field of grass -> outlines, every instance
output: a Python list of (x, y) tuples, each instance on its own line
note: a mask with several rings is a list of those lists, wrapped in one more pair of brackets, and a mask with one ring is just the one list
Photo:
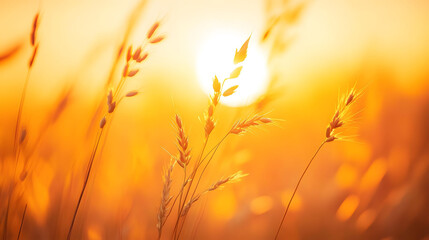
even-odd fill
[(385, 239), (429, 240), (429, 27), (429, 4), (425, 1), (316, 0), (312, 1), (268, 0), (197, 1), (154, 0), (34, 1), (0, 1), (0, 238), (5, 239)]

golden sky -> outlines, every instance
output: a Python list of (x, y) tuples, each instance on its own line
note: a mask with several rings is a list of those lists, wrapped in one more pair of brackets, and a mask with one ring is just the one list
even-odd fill
[[(301, 20), (291, 31), (295, 40), (287, 54), (281, 56), (274, 68), (281, 69), (289, 77), (286, 81), (295, 86), (304, 86), (318, 80), (311, 76), (335, 72), (341, 74), (340, 68), (352, 71), (362, 65), (363, 59), (367, 59), (392, 69), (405, 89), (412, 88), (414, 82), (424, 77), (427, 61), (429, 31), (427, 27), (429, 3), (425, 1), (365, 1), (318, 0), (308, 2)], [(43, 64), (34, 74), (44, 79), (62, 79), (83, 65), (91, 64), (85, 74), (96, 82), (101, 76), (100, 72), (109, 63), (108, 59), (112, 52), (112, 48), (120, 39), (118, 32), (122, 30), (128, 14), (137, 2), (133, 1), (27, 1), (10, 1), (2, 0), (0, 11), (1, 15), (0, 27), (3, 33), (0, 42), (1, 50), (12, 46), (18, 41), (25, 41), (30, 28), (31, 16), (41, 7), (44, 21), (40, 30), (40, 37), (43, 41), (40, 54)], [(252, 44), (258, 44), (267, 16), (265, 1), (227, 1), (171, 0), (149, 2), (140, 24), (134, 33), (132, 41), (135, 45), (154, 20), (162, 20), (164, 24), (162, 30), (169, 37), (164, 45), (153, 52), (152, 60), (147, 68), (150, 73), (160, 73), (168, 74), (167, 78), (185, 78), (195, 87), (196, 75), (196, 57), (200, 46), (212, 35), (233, 32), (244, 39), (251, 33), (253, 34)], [(21, 72), (22, 65), (10, 63), (11, 67), (0, 69), (1, 77), (7, 76), (11, 73)], [(29, 51), (25, 46), (20, 56), (26, 56)], [(170, 66), (167, 73), (161, 69), (166, 65)], [(91, 86), (87, 79), (85, 86)], [(14, 59), (14, 61), (27, 62), (23, 60)], [(2, 86), (8, 84), (2, 81)]]
[[(205, 184), (238, 169), (251, 173), (239, 187), (226, 188), (201, 204), (196, 212), (206, 212), (202, 234), (218, 233), (233, 238), (242, 231), (249, 236), (263, 238), (269, 235), (308, 157), (323, 137), (325, 128), (335, 109), (337, 96), (355, 83), (365, 92), (358, 105), (362, 110), (359, 120), (350, 131), (358, 136), (350, 142), (339, 144), (322, 152), (291, 209), (301, 214), (293, 215), (289, 235), (293, 237), (306, 233), (306, 227), (317, 227), (318, 218), (331, 217), (330, 231), (334, 232), (355, 220), (360, 229), (370, 226), (381, 210), (371, 204), (372, 199), (389, 202), (396, 198), (376, 191), (379, 184), (385, 183), (398, 199), (409, 191), (422, 194), (418, 184), (424, 176), (413, 164), (426, 156), (417, 149), (423, 146), (429, 81), (429, 0), (307, 0), (299, 22), (276, 30), (276, 37), (292, 40), (287, 49), (270, 54), (274, 37), (263, 43), (261, 37), (271, 18), (282, 12), (282, 0), (153, 0), (148, 2), (129, 42), (135, 47), (141, 44), (150, 26), (156, 21), (162, 22), (156, 34), (166, 35), (165, 40), (150, 47), (148, 60), (144, 62), (139, 73), (127, 83), (127, 90), (137, 89), (142, 93), (123, 104), (116, 114), (102, 154), (97, 160), (97, 176), (88, 195), (87, 220), (83, 228), (90, 237), (116, 231), (125, 212), (130, 212), (128, 226), (137, 226), (129, 236), (154, 237), (156, 216), (162, 184), (160, 180), (163, 166), (169, 157), (166, 151), (175, 151), (175, 130), (172, 126), (173, 114), (180, 113), (194, 149), (198, 149), (202, 143), (202, 117), (207, 108), (207, 89), (212, 85), (211, 68), (218, 61), (232, 62), (234, 52), (250, 35), (249, 54), (243, 65), (243, 75), (264, 82), (250, 85), (263, 94), (272, 79), (279, 81), (274, 88), (282, 93), (264, 112), (277, 121), (270, 128), (258, 129), (242, 139), (237, 136), (222, 148), (214, 168), (208, 172)], [(0, 62), (0, 127), (0, 156), (9, 162), (16, 112), (32, 49), (28, 41), (34, 14), (40, 9), (41, 19), (38, 31), (39, 51), (31, 75), (23, 120), (29, 130), (28, 146), (32, 146), (51, 109), (67, 87), (73, 87), (72, 99), (58, 122), (48, 126), (34, 156), (34, 177), (25, 196), (29, 203), (28, 234), (45, 230), (52, 235), (50, 225), (61, 213), (69, 217), (91, 146), (95, 133), (87, 130), (96, 105), (105, 92), (103, 87), (125, 30), (128, 17), (139, 1), (109, 0), (0, 0), (0, 55), (18, 46), (18, 52), (9, 59)], [(235, 121), (249, 115), (254, 109), (225, 106), (221, 103), (214, 139)], [(242, 86), (233, 97), (247, 98), (242, 94), (246, 79), (236, 79)], [(402, 194), (395, 192), (402, 181), (410, 185)], [(63, 233), (68, 225), (68, 218), (58, 223)], [(226, 56), (212, 56), (225, 50)], [(355, 213), (360, 213), (359, 219), (353, 219)], [(239, 105), (234, 100), (226, 105)], [(228, 74), (230, 70), (218, 74)], [(429, 169), (425, 164), (421, 169)]]

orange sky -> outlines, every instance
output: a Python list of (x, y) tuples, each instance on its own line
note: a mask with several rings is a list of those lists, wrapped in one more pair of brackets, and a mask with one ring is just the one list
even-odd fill
[[(369, 191), (369, 199), (385, 174), (393, 168), (399, 182), (408, 176), (399, 169), (412, 163), (407, 151), (420, 140), (418, 133), (410, 136), (409, 131), (416, 131), (427, 96), (429, 72), (429, 2), (424, 0), (410, 1), (402, 0), (309, 0), (301, 19), (293, 28), (287, 29), (295, 39), (287, 51), (276, 54), (268, 65), (273, 75), (278, 73), (281, 97), (265, 111), (278, 122), (266, 129), (258, 129), (248, 137), (231, 139), (225, 147), (215, 169), (208, 174), (207, 183), (236, 168), (251, 172), (243, 188), (227, 188), (208, 201), (208, 214), (220, 223), (210, 230), (223, 229), (222, 221), (236, 220), (244, 215), (241, 228), (248, 228), (246, 217), (253, 219), (251, 229), (260, 234), (269, 234), (271, 225), (277, 218), (277, 212), (258, 218), (269, 209), (279, 209), (281, 199), (287, 199), (298, 175), (315, 146), (324, 136), (324, 130), (335, 108), (337, 94), (356, 81), (367, 90), (358, 107), (365, 106), (358, 130), (357, 143), (342, 143), (321, 153), (319, 162), (315, 166), (294, 207), (312, 210), (318, 204), (332, 207), (340, 220), (348, 219), (358, 206), (367, 204), (358, 191)], [(136, 224), (145, 221), (136, 231), (155, 233), (154, 222), (159, 201), (161, 169), (169, 157), (165, 150), (174, 151), (175, 130), (170, 126), (175, 113), (181, 113), (194, 150), (200, 148), (203, 125), (199, 118), (207, 108), (207, 95), (200, 88), (197, 77), (196, 62), (200, 47), (212, 33), (235, 32), (244, 40), (252, 33), (250, 45), (259, 45), (267, 53), (272, 42), (263, 44), (259, 41), (269, 13), (263, 0), (154, 0), (148, 3), (142, 18), (131, 39), (132, 45), (137, 46), (155, 20), (163, 21), (159, 31), (167, 36), (166, 40), (150, 49), (150, 55), (137, 76), (129, 81), (128, 88), (141, 90), (143, 94), (128, 101), (119, 108), (106, 144), (91, 198), (92, 204), (88, 222), (88, 228), (109, 229), (108, 225), (123, 208), (137, 207)], [(0, 0), (0, 54), (17, 44), (23, 44), (18, 54), (0, 65), (0, 127), (0, 145), (6, 156), (12, 141), (16, 110), (31, 53), (28, 39), (34, 14), (41, 8), (41, 21), (38, 35), (40, 46), (29, 87), (23, 120), (30, 131), (30, 146), (46, 116), (65, 86), (74, 86), (73, 99), (61, 119), (48, 130), (39, 147), (36, 159), (38, 171), (33, 188), (41, 200), (30, 204), (31, 212), (42, 225), (49, 202), (54, 204), (67, 188), (52, 180), (60, 178), (69, 184), (75, 184), (86, 164), (86, 154), (93, 139), (86, 134), (87, 128), (112, 61), (122, 37), (128, 15), (138, 1), (106, 0), (80, 0), (14, 1)], [(249, 109), (231, 108), (220, 105), (215, 139), (232, 123), (248, 114)], [(323, 194), (319, 203), (312, 196), (315, 191)], [(392, 130), (398, 129), (397, 135), (390, 137)], [(364, 177), (367, 169), (372, 171), (369, 177)], [(405, 147), (396, 151), (394, 144)], [(68, 212), (66, 202), (61, 211)], [(385, 164), (394, 161), (395, 168)], [(360, 76), (361, 70), (370, 76)], [(329, 185), (319, 179), (332, 181)], [(131, 203), (119, 204), (124, 199)], [(152, 183), (141, 187), (144, 181)], [(248, 206), (252, 213), (241, 206)], [(395, 111), (398, 105), (401, 115)], [(216, 211), (221, 206), (225, 211)]]
[[(308, 73), (336, 72), (340, 63), (343, 69), (357, 69), (363, 58), (368, 57), (393, 68), (405, 87), (411, 86), (427, 74), (429, 31), (427, 27), (429, 4), (425, 1), (358, 1), (321, 0), (309, 2), (301, 21), (293, 32), (296, 39), (288, 54), (284, 54), (278, 62), (279, 67), (284, 69), (289, 81), (293, 86), (295, 81), (303, 83), (316, 81)], [(162, 29), (169, 37), (162, 47), (155, 50), (147, 71), (158, 72), (168, 65), (168, 77), (181, 76), (195, 82), (195, 58), (198, 45), (210, 34), (221, 30), (239, 32), (244, 37), (251, 33), (255, 34), (252, 44), (256, 44), (265, 20), (265, 6), (263, 1), (207, 1), (189, 0), (183, 1), (172, 0), (150, 2), (146, 10), (141, 24), (135, 32), (132, 42), (136, 44), (153, 20), (162, 20), (165, 24)], [(135, 5), (136, 1), (42, 1), (42, 25), (40, 29), (40, 37), (42, 41), (40, 56), (44, 63), (39, 69), (50, 69), (50, 71), (35, 71), (35, 77), (46, 79), (61, 79), (83, 63), (88, 51), (98, 51), (98, 56), (88, 62), (93, 65), (87, 69), (88, 77), (95, 80), (100, 78), (100, 72), (104, 71), (112, 52), (111, 47), (117, 42), (119, 37), (116, 33), (121, 27), (130, 9)], [(0, 28), (3, 33), (0, 42), (1, 49), (7, 48), (18, 40), (25, 40), (30, 28), (32, 16), (38, 8), (38, 3), (31, 1), (16, 1), (10, 2), (2, 0), (0, 11)], [(18, 61), (22, 64), (10, 64), (11, 67), (0, 69), (0, 78), (20, 73), (29, 51), (26, 45)], [(2, 81), (1, 86), (3, 90), (9, 83)], [(98, 47), (102, 49), (91, 50)]]

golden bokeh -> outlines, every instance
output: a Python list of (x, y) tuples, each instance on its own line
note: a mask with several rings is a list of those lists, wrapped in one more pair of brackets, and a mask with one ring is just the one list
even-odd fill
[(70, 0), (12, 1), (0, 0), (0, 238), (5, 239), (190, 239), (274, 239), (278, 231), (278, 239), (429, 239), (429, 161), (429, 13), (429, 2), (425, 0), (408, 1), (390, 0), (319, 0), (305, 1), (275, 0), (161, 1), (137, 0)]

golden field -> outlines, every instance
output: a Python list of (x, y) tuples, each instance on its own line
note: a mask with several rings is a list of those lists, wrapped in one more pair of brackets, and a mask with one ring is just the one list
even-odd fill
[(316, 0), (310, 1), (267, 0), (175, 1), (171, 0), (89, 1), (76, 0), (14, 1), (0, 0), (0, 237), (7, 239), (274, 239), (284, 216), (277, 239), (429, 239), (429, 93), (429, 3), (425, 1)]

